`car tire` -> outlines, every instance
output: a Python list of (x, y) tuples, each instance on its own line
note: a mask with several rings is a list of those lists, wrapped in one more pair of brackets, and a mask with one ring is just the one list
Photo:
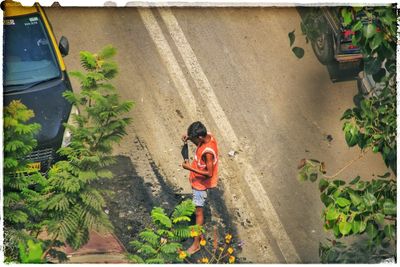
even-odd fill
[[(326, 28), (327, 30), (325, 31), (320, 33), (320, 34), (316, 39), (311, 42), (312, 47), (315, 54), (318, 59), (322, 64), (326, 65), (334, 61), (334, 45), (332, 32), (328, 26), (328, 24)], [(322, 19), (321, 19), (317, 22), (320, 23), (325, 23), (326, 25), (326, 21)]]

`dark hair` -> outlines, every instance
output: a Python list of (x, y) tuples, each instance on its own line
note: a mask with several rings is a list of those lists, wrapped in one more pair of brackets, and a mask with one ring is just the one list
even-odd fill
[(187, 133), (189, 140), (190, 138), (205, 137), (207, 134), (207, 130), (205, 126), (199, 121), (195, 121), (197, 122), (193, 122), (188, 128)]

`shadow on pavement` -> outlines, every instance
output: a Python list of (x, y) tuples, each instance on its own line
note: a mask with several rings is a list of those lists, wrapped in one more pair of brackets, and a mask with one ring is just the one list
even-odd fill
[[(107, 207), (105, 211), (108, 212), (109, 217), (114, 227), (114, 233), (125, 247), (128, 251), (132, 252), (129, 242), (137, 238), (139, 233), (146, 228), (150, 226), (152, 222), (150, 214), (153, 207), (160, 206), (164, 208), (167, 214), (171, 214), (175, 206), (185, 199), (193, 197), (189, 194), (176, 194), (175, 188), (169, 184), (158, 168), (155, 163), (150, 160), (147, 162), (149, 170), (151, 170), (157, 180), (157, 186), (139, 176), (130, 158), (125, 156), (116, 156), (116, 163), (112, 165), (110, 169), (115, 178), (103, 180), (96, 185), (100, 188), (108, 191), (105, 197)], [(223, 190), (216, 188), (209, 191), (209, 204), (205, 211), (205, 221), (206, 237), (209, 239), (213, 237), (213, 230), (217, 225), (219, 240), (223, 240), (226, 233), (230, 233), (237, 238), (237, 231), (232, 222), (232, 218), (228, 211), (223, 199)], [(218, 221), (214, 220), (211, 215), (211, 209), (216, 213), (216, 217), (220, 218)], [(190, 247), (191, 242), (190, 238), (184, 244), (184, 248)], [(192, 221), (195, 221), (194, 215)]]

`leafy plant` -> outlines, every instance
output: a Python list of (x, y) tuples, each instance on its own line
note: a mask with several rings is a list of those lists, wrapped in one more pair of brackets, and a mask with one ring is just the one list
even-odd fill
[(149, 263), (153, 264), (157, 263), (161, 264), (168, 263), (179, 263), (183, 262), (187, 255), (182, 250), (182, 241), (190, 237), (198, 236), (203, 231), (200, 225), (190, 225), (190, 216), (195, 212), (195, 206), (191, 200), (186, 200), (176, 206), (171, 216), (168, 216), (162, 208), (158, 207), (153, 208), (151, 215), (153, 222), (153, 228), (142, 231), (139, 235), (139, 240), (130, 241), (130, 243), (136, 251), (136, 253), (128, 255), (129, 260), (134, 263)]
[(29, 123), (29, 121), (34, 115), (33, 111), (29, 109), (19, 101), (14, 100), (9, 105), (4, 108), (4, 178), (3, 182), (4, 212), (5, 252), (6, 261), (17, 261), (21, 260), (18, 250), (18, 244), (23, 247), (28, 239), (36, 239), (36, 233), (42, 227), (39, 219), (43, 214), (42, 202), (40, 197), (41, 191), (46, 184), (46, 180), (38, 171), (34, 171), (29, 168), (29, 161), (26, 160), (26, 156), (32, 152), (36, 145), (35, 135), (40, 130), (40, 125), (36, 123)]
[(23, 242), (19, 242), (18, 246), (21, 260), (22, 263), (43, 263), (43, 261), (41, 258), (43, 252), (42, 243), (43, 242), (40, 242), (36, 243), (31, 240), (27, 240), (27, 247)]
[(395, 179), (388, 179), (390, 173), (380, 176), (379, 179), (364, 180), (357, 176), (348, 184), (343, 180), (335, 179), (340, 173), (371, 150), (375, 153), (381, 153), (385, 163), (396, 174), (397, 169), (396, 114), (396, 58), (395, 54), (396, 42), (396, 16), (395, 9), (390, 5), (380, 7), (342, 7), (341, 12), (344, 26), (351, 28), (352, 40), (353, 45), (358, 46), (363, 54), (364, 58), (365, 71), (370, 74), (379, 86), (373, 89), (368, 95), (364, 95), (359, 106), (346, 110), (340, 120), (344, 120), (343, 130), (346, 142), (349, 147), (359, 146), (360, 150), (360, 155), (345, 166), (334, 175), (326, 176), (325, 163), (309, 159), (303, 159), (299, 166), (298, 180), (316, 182), (319, 178), (319, 188), (321, 192), (321, 200), (325, 206), (322, 216), (325, 230), (332, 231), (336, 238), (353, 235), (366, 240), (361, 246), (354, 246), (350, 249), (343, 243), (331, 239), (329, 244), (320, 244), (320, 254), (322, 262), (351, 262), (362, 257), (369, 262), (376, 262), (383, 259), (393, 257), (396, 253), (394, 249), (396, 241), (396, 226), (397, 218), (396, 209), (397, 183)]
[(69, 145), (59, 150), (59, 154), (67, 158), (67, 160), (57, 162), (48, 173), (48, 185), (46, 189), (46, 203), (45, 208), (49, 215), (47, 230), (52, 239), (43, 255), (45, 257), (58, 240), (66, 242), (76, 250), (88, 241), (90, 229), (110, 229), (112, 225), (103, 210), (105, 203), (100, 190), (93, 188), (92, 183), (100, 178), (112, 178), (112, 173), (106, 168), (115, 161), (112, 155), (113, 144), (119, 143), (126, 134), (126, 127), (132, 120), (124, 115), (133, 107), (133, 102), (128, 101), (120, 102), (116, 89), (109, 81), (117, 75), (117, 65), (112, 59), (117, 50), (111, 46), (107, 46), (96, 55), (83, 50), (80, 54), (81, 63), (86, 72), (71, 72), (71, 76), (77, 77), (81, 84), (81, 92), (67, 92), (63, 94), (81, 113), (71, 115), (75, 124), (65, 126), (71, 133), (71, 141)]

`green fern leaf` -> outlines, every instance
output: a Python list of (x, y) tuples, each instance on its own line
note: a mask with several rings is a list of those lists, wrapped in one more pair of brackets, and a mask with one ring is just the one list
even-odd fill
[(136, 250), (140, 250), (143, 245), (143, 243), (139, 241), (135, 240), (131, 241), (130, 240), (129, 245), (130, 245), (136, 249)]
[(93, 189), (86, 192), (82, 192), (81, 195), (82, 202), (90, 208), (96, 210), (102, 210), (102, 208), (105, 204), (105, 202), (103, 198), (99, 192)]
[[(28, 215), (24, 212), (20, 210), (12, 210), (14, 211), (9, 210), (9, 212), (5, 212), (5, 216), (10, 222), (19, 223), (26, 223), (28, 220)], [(7, 209), (6, 211), (8, 211)]]
[(128, 259), (133, 263), (142, 264), (146, 263), (145, 262), (140, 256), (136, 255), (130, 255), (132, 254), (128, 255)]
[(18, 193), (14, 192), (9, 192), (11, 193), (5, 193), (4, 198), (4, 203), (3, 203), (5, 207), (8, 207), (14, 204), (19, 202), (21, 199), (20, 195)]
[(163, 264), (165, 263), (164, 259), (160, 258), (150, 258), (152, 259), (148, 259), (144, 262), (147, 264)]
[(96, 172), (97, 176), (100, 178), (105, 178), (109, 179), (113, 178), (113, 173), (111, 171), (104, 169), (102, 170), (100, 170)]
[(192, 200), (189, 199), (182, 202), (177, 206), (176, 206), (172, 215), (172, 219), (175, 219), (179, 217), (186, 216), (190, 217), (194, 212), (195, 210), (195, 206)]
[(182, 248), (182, 244), (178, 243), (168, 243), (160, 247), (161, 252), (168, 254), (170, 254), (172, 253), (176, 255), (177, 251)]
[(171, 228), (172, 227), (172, 223), (170, 219), (165, 213), (163, 209), (159, 207), (157, 207), (152, 210), (151, 215), (152, 218), (154, 223), (156, 223), (158, 222), (163, 226), (167, 228)]
[(159, 236), (163, 236), (169, 238), (170, 238), (174, 237), (174, 233), (168, 230), (162, 229), (157, 230), (156, 232)]
[(153, 232), (148, 230), (140, 233), (139, 236), (141, 238), (145, 241), (149, 243), (154, 247), (156, 247), (159, 243), (159, 236)]
[(81, 63), (83, 67), (87, 70), (94, 70), (96, 67), (96, 60), (95, 56), (91, 53), (87, 51), (81, 51), (80, 53)]
[(187, 226), (176, 226), (172, 231), (177, 238), (180, 239), (190, 238), (191, 236), (191, 229)]
[(115, 54), (116, 56), (116, 48), (115, 48), (111, 45), (107, 45), (107, 46), (103, 48), (99, 54), (99, 58), (102, 59), (108, 59), (114, 56)]
[(151, 245), (145, 244), (137, 251), (140, 253), (148, 256), (152, 256), (157, 255), (157, 252)]
[(178, 217), (174, 219), (173, 220), (174, 225), (176, 223), (177, 223), (185, 221), (190, 222), (191, 220), (189, 217), (185, 216), (182, 216)]

